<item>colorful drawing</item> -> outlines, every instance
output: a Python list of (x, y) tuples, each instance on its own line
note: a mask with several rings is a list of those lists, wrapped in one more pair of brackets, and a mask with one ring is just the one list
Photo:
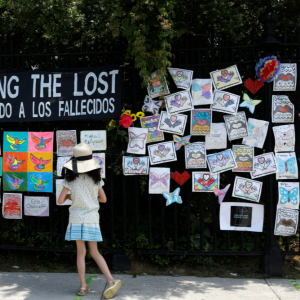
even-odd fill
[(189, 141), (191, 137), (191, 135), (190, 135), (183, 137), (182, 138), (176, 135), (173, 135), (173, 140), (175, 144), (175, 147), (176, 151), (180, 149), (181, 147), (190, 143)]
[(49, 197), (26, 196), (25, 196), (24, 199), (24, 214), (28, 216), (47, 217), (49, 216)]
[(275, 158), (273, 152), (269, 152), (271, 153), (267, 153), (260, 155), (254, 157), (253, 166), (253, 171), (254, 172), (250, 173), (252, 179), (253, 179), (276, 173), (277, 172), (277, 168)]
[(41, 172), (43, 173), (35, 172), (28, 172), (28, 191), (35, 192), (52, 192), (53, 190), (53, 174), (49, 172)]
[(150, 168), (149, 173), (149, 194), (162, 194), (165, 192), (169, 192), (170, 190), (170, 168)]
[(240, 107), (244, 107), (248, 108), (249, 111), (253, 114), (255, 110), (256, 105), (257, 105), (263, 101), (261, 100), (254, 100), (249, 97), (245, 92), (243, 95), (243, 99), (244, 101), (238, 106)]
[(218, 201), (220, 205), (223, 201), (226, 195), (229, 188), (230, 188), (231, 184), (229, 184), (223, 189), (217, 189), (217, 188), (213, 190), (214, 193), (217, 197), (218, 195)]
[[(165, 77), (160, 75), (158, 71), (156, 71), (151, 74), (151, 78), (149, 81), (147, 90), (148, 90), (149, 97), (152, 99), (154, 98), (168, 94), (169, 94), (169, 90)], [(151, 85), (152, 83), (152, 87)]]
[(262, 182), (257, 181), (246, 178), (244, 178), (236, 176), (235, 179), (232, 195), (232, 197), (242, 198), (243, 199), (256, 202), (259, 202), (260, 200), (262, 189)]
[(213, 104), (213, 81), (210, 79), (195, 79), (193, 80), (192, 81), (191, 94), (193, 99), (194, 105), (194, 106), (199, 105)]
[(278, 206), (279, 206), (292, 209), (299, 209), (299, 182), (278, 182), (278, 193), (279, 197), (278, 202)]
[(238, 166), (231, 171), (238, 172), (252, 172), (253, 170), (254, 149), (253, 147), (252, 147), (240, 145), (233, 145), (232, 149), (233, 155), (237, 165)]
[(158, 128), (161, 131), (170, 133), (174, 133), (179, 135), (183, 135), (184, 133), (187, 120), (188, 116), (187, 115), (179, 114), (173, 114), (169, 115), (165, 112), (161, 112)]
[(291, 209), (280, 207), (278, 205), (277, 209), (275, 225), (274, 231), (274, 235), (284, 236), (288, 236), (295, 235), (297, 232), (298, 223), (299, 215), (299, 211), (294, 209)]
[(211, 130), (212, 112), (210, 109), (195, 109), (191, 111), (191, 126), (190, 131), (191, 135), (210, 135)]
[(145, 154), (146, 152), (146, 141), (148, 133), (148, 129), (143, 128), (129, 127), (128, 130), (128, 134), (129, 140), (127, 150), (128, 153), (141, 154)]
[(248, 136), (248, 130), (247, 121), (246, 117), (245, 112), (239, 112), (235, 115), (224, 115), (224, 118), (228, 135), (228, 137), (230, 141)]
[(183, 112), (192, 110), (194, 108), (193, 103), (193, 101), (189, 90), (185, 90), (183, 91), (168, 95), (164, 97), (165, 101), (166, 109), (169, 115), (170, 114), (171, 114)]
[(281, 63), (281, 67), (279, 72), (275, 77), (273, 83), (273, 91), (296, 91), (297, 77), (297, 64), (295, 63)]
[(219, 174), (213, 174), (209, 172), (192, 172), (192, 191), (195, 192), (213, 192), (214, 189), (219, 188)]
[(166, 162), (175, 161), (177, 160), (177, 157), (174, 145), (175, 144), (171, 141), (167, 142), (159, 143), (153, 145), (149, 145), (148, 147), (148, 151), (150, 160), (150, 164), (153, 165), (162, 163)]
[(4, 154), (3, 171), (6, 172), (14, 171), (15, 172), (22, 172), (27, 171), (27, 152), (5, 152)]
[(172, 204), (173, 203), (183, 204), (182, 203), (182, 199), (179, 195), (180, 191), (180, 188), (178, 188), (172, 193), (164, 192), (163, 195), (167, 200), (166, 202), (166, 206), (168, 206)]
[(294, 124), (287, 124), (289, 125), (284, 125), (273, 127), (273, 130), (275, 138), (275, 152), (291, 152), (295, 151), (295, 129)]
[(277, 166), (278, 169), (276, 175), (276, 179), (298, 179), (298, 169), (296, 157), (295, 152), (291, 152), (287, 153), (275, 153)]
[(81, 131), (80, 134), (80, 139), (82, 143), (85, 143), (91, 146), (92, 150), (106, 150), (107, 146), (106, 139), (106, 130), (93, 130), (89, 131)]
[(256, 75), (260, 81), (267, 82), (272, 82), (277, 74), (280, 70), (281, 64), (279, 60), (278, 61), (276, 56), (268, 56), (264, 58), (260, 58), (259, 62), (257, 63), (255, 67)]
[(191, 178), (190, 174), (186, 171), (185, 171), (182, 173), (181, 174), (177, 171), (176, 171), (172, 174), (171, 178), (177, 183), (181, 186), (189, 179)]
[[(3, 161), (1, 156), (0, 158), (0, 176), (2, 176), (3, 165)], [(0, 182), (1, 184), (1, 180)], [(0, 197), (0, 199), (1, 199), (1, 198)]]
[(5, 193), (4, 192), (3, 197), (2, 214), (5, 219), (22, 219), (22, 194), (20, 193)]
[(221, 152), (212, 154), (211, 155), (207, 155), (207, 160), (209, 169), (212, 174), (220, 173), (228, 170), (236, 168), (237, 166), (231, 150), (229, 149), (228, 149)]
[(126, 175), (148, 175), (149, 169), (149, 157), (127, 157), (123, 156), (123, 174)]
[(33, 171), (52, 172), (53, 170), (53, 153), (48, 153), (42, 152), (44, 153), (35, 152), (33, 153), (28, 153), (28, 172)]
[(207, 150), (216, 149), (226, 149), (227, 147), (227, 133), (225, 123), (211, 123), (211, 131), (210, 135), (206, 135), (205, 138), (206, 148)]
[(176, 84), (177, 88), (188, 89), (190, 88), (192, 81), (193, 75), (193, 71), (189, 70), (180, 69), (174, 68), (168, 68), (168, 70), (170, 74), (173, 79), (175, 84)]
[(217, 90), (221, 90), (240, 84), (242, 84), (242, 80), (239, 73), (236, 64), (225, 69), (215, 71), (210, 73), (211, 79), (213, 80), (214, 88)]
[(57, 157), (57, 176), (61, 177), (62, 176), (62, 172), (63, 166), (71, 157), (72, 156), (65, 156), (63, 157)]
[(27, 152), (28, 150), (28, 132), (4, 132), (3, 135), (3, 151), (6, 152)]
[(72, 130), (66, 131), (59, 130), (56, 132), (57, 140), (57, 156), (72, 156), (73, 154), (73, 149), (74, 147), (77, 143), (76, 130)]
[(194, 142), (196, 143), (192, 143), (185, 145), (185, 163), (186, 169), (202, 168), (206, 168), (206, 152), (205, 143), (203, 142)]
[(102, 179), (105, 179), (106, 177), (106, 168), (105, 157), (105, 153), (93, 153), (93, 157), (97, 159), (99, 163), (99, 164), (102, 168), (100, 170), (100, 174)]
[(28, 152), (53, 152), (53, 132), (29, 132), (28, 135)]
[(237, 112), (240, 100), (240, 96), (226, 92), (215, 90), (213, 100), (213, 105), (212, 103), (211, 108), (214, 112), (215, 111), (232, 114), (236, 114)]
[(141, 127), (144, 128), (148, 129), (148, 134), (146, 142), (147, 143), (155, 142), (164, 140), (164, 135), (163, 131), (158, 130), (160, 115), (157, 115), (153, 116), (149, 116), (141, 118), (140, 117)]
[(162, 105), (162, 100), (157, 101), (151, 100), (152, 99), (148, 96), (145, 96), (144, 103), (144, 105), (142, 107), (142, 111), (145, 112), (150, 112), (155, 115), (159, 113), (159, 110)]
[(266, 121), (249, 118), (248, 121), (248, 131), (249, 135), (248, 136), (243, 138), (242, 144), (259, 148), (263, 148), (264, 143), (267, 135), (268, 130), (269, 122)]
[[(60, 194), (63, 189), (63, 184), (64, 180), (62, 179), (56, 179), (56, 203), (58, 206), (57, 202)], [(60, 204), (60, 206), (71, 205), (73, 204), (73, 201), (69, 200), (67, 200), (62, 204)], [(71, 194), (69, 190), (68, 194)]]
[(6, 191), (27, 191), (27, 173), (25, 172), (4, 172), (3, 181), (3, 190)]
[(275, 123), (294, 123), (294, 107), (293, 103), (289, 100), (288, 96), (280, 95), (273, 95), (272, 98), (272, 112), (271, 110), (272, 118), (272, 122)]

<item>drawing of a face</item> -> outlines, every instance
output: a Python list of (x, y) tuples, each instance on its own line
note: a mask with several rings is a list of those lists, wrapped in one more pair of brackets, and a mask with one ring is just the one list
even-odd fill
[(180, 77), (178, 78), (182, 77), (183, 73), (182, 71), (177, 71), (176, 73), (177, 77)]

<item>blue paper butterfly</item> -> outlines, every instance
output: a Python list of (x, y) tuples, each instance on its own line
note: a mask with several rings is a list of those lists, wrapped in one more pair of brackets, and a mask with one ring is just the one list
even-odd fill
[(296, 173), (296, 158), (294, 157), (292, 157), (285, 161), (280, 158), (277, 157), (276, 160), (278, 168), (278, 172), (280, 176), (281, 175), (285, 173), (289, 173), (294, 174)]
[(167, 199), (166, 206), (168, 206), (173, 203), (175, 202), (176, 204), (176, 202), (180, 204), (182, 204), (182, 200), (180, 196), (179, 197), (180, 189), (181, 188), (177, 188), (173, 193), (169, 193), (165, 192), (164, 191), (163, 196)]
[(281, 197), (280, 199), (280, 203), (283, 204), (290, 203), (290, 202), (295, 205), (298, 204), (298, 199), (297, 197), (298, 193), (298, 189), (297, 187), (292, 189), (289, 191), (283, 187), (280, 187), (279, 189)]

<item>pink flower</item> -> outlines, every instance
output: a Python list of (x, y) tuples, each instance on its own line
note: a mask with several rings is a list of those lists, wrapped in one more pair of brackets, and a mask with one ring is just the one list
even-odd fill
[(300, 118), (300, 113), (298, 115)]
[(119, 124), (125, 128), (126, 128), (130, 127), (133, 121), (131, 117), (128, 115), (123, 115), (120, 117)]

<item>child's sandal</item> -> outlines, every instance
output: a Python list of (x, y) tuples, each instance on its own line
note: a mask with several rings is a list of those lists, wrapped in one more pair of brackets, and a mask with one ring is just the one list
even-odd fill
[(122, 285), (122, 281), (120, 280), (115, 280), (111, 281), (108, 285), (108, 286), (112, 284), (113, 282), (113, 285), (109, 287), (105, 291), (103, 294), (103, 296), (107, 299), (111, 299), (117, 292), (121, 287)]
[[(85, 296), (90, 290), (91, 289), (87, 286), (86, 288), (82, 287), (81, 286), (77, 294), (80, 296)], [(80, 293), (81, 289), (82, 290), (86, 291), (84, 293)]]

